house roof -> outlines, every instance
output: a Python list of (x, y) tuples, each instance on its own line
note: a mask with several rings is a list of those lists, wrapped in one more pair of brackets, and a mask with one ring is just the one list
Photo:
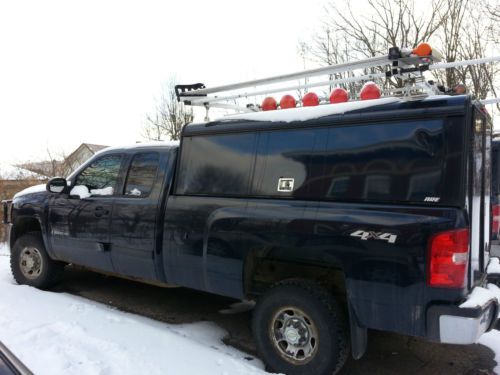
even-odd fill
[(67, 156), (65, 160), (70, 160), (83, 149), (87, 149), (93, 154), (94, 154), (103, 149), (108, 147), (109, 146), (86, 143), (83, 143), (75, 149), (72, 153)]
[(84, 145), (88, 147), (93, 153), (95, 153), (105, 148), (109, 147), (110, 146), (101, 145), (86, 143), (82, 143), (82, 145)]
[(54, 170), (59, 170), (58, 174), (63, 172), (60, 171), (65, 168), (65, 165), (77, 156), (79, 152), (86, 149), (90, 151), (93, 155), (99, 151), (108, 147), (104, 145), (91, 144), (87, 143), (82, 143), (80, 146), (65, 158), (65, 160), (42, 161), (40, 162), (30, 162), (16, 165), (16, 167), (21, 168), (39, 175), (46, 176), (50, 176), (54, 174)]

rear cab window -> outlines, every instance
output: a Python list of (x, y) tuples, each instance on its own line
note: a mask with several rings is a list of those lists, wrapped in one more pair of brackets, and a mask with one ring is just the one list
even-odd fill
[(158, 152), (146, 152), (133, 155), (127, 174), (123, 192), (123, 196), (139, 198), (148, 196), (152, 190), (157, 176), (160, 156)]

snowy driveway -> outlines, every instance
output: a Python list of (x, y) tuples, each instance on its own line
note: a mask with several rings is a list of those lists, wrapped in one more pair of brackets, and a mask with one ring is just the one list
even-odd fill
[(208, 321), (182, 325), (171, 325), (127, 313), (75, 296), (64, 293), (43, 292), (30, 287), (15, 285), (10, 273), (8, 256), (5, 249), (0, 249), (0, 339), (23, 362), (36, 374), (107, 374), (173, 374), (264, 374), (262, 363), (256, 359), (249, 361), (245, 359), (248, 355), (222, 343), (220, 339), (226, 334), (223, 330)]
[[(37, 374), (186, 374), (264, 374), (262, 363), (256, 358), (249, 327), (250, 312), (225, 311), (234, 300), (182, 288), (172, 289), (160, 288), (74, 269), (67, 270), (64, 282), (52, 292), (44, 292), (28, 287), (14, 285), (10, 273), (7, 253), (0, 249), (0, 339)], [(422, 340), (389, 333), (370, 331), (368, 349), (365, 357), (358, 361), (350, 360), (341, 375), (376, 374), (455, 374), (480, 375), (500, 373), (495, 361), (500, 361), (500, 332), (494, 331), (483, 336), (481, 345), (458, 346), (433, 344)], [(225, 342), (242, 350), (222, 344), (223, 337)], [(484, 344), (496, 349), (497, 355)]]

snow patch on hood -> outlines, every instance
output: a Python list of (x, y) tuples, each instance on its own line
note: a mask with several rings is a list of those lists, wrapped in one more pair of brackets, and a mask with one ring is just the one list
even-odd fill
[(14, 195), (13, 199), (29, 194), (46, 191), (46, 184), (40, 184), (38, 185), (32, 186), (25, 189), (19, 192)]

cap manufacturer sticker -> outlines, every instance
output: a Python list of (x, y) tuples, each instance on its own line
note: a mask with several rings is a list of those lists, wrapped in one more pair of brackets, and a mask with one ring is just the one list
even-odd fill
[(278, 186), (277, 191), (282, 192), (289, 192), (293, 191), (294, 185), (294, 178), (280, 178), (278, 182)]

